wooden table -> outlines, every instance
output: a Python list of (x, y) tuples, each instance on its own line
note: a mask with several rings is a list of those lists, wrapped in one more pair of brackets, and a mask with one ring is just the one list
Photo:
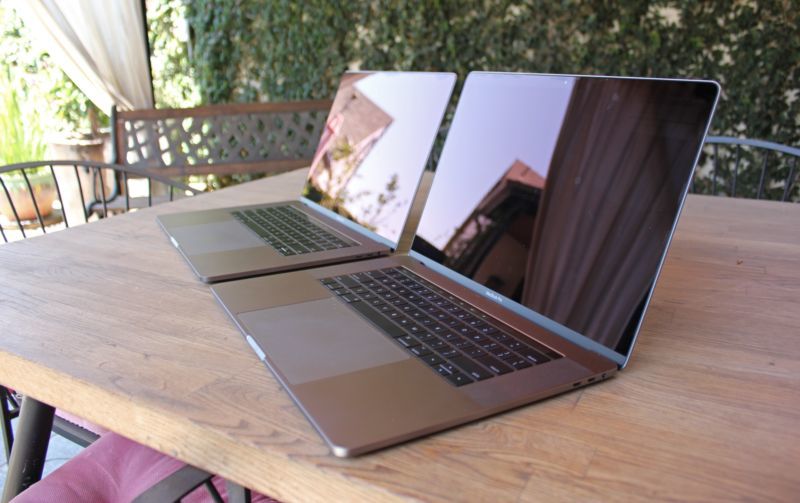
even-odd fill
[(197, 280), (153, 219), (157, 213), (277, 200), (296, 194), (305, 173), (296, 172), (0, 247), (0, 381), (32, 397), (81, 416), (153, 448), (241, 484), (288, 501), (371, 501), (410, 498), (447, 501), (694, 499), (796, 500), (800, 494), (800, 205), (690, 196), (630, 367), (610, 381), (438, 435), (356, 459), (335, 459), (267, 369), (260, 363), (204, 285)]

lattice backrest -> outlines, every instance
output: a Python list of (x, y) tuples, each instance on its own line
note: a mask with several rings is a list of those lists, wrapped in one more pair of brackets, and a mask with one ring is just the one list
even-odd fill
[(308, 165), (313, 157), (331, 104), (329, 100), (298, 102), (215, 105), (186, 109), (160, 109), (114, 112), (116, 161), (121, 164), (138, 167), (173, 176), (197, 173), (275, 172)]

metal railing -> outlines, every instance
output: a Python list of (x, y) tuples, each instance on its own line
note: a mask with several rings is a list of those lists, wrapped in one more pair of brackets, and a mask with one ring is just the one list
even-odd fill
[(691, 192), (734, 197), (752, 197), (756, 199), (768, 199), (784, 201), (800, 201), (800, 186), (797, 182), (798, 174), (797, 160), (800, 155), (800, 148), (793, 147), (763, 140), (713, 136), (706, 138), (706, 145), (690, 189)]
[[(23, 239), (27, 237), (26, 228), (36, 227), (45, 234), (48, 227), (58, 223), (67, 228), (72, 224), (66, 210), (68, 201), (80, 201), (79, 217), (86, 224), (94, 213), (103, 219), (116, 212), (126, 212), (136, 207), (150, 206), (154, 204), (154, 182), (166, 187), (163, 199), (173, 201), (176, 191), (193, 195), (200, 192), (181, 182), (134, 167), (80, 160), (55, 160), (20, 163), (0, 167), (0, 215), (5, 221), (0, 220), (0, 236), (6, 244), (9, 240), (6, 233), (11, 230), (18, 231)], [(147, 197), (133, 198), (130, 194), (128, 182), (133, 179), (147, 180)], [(52, 221), (45, 221), (57, 201), (60, 214)], [(68, 185), (71, 193), (64, 193)], [(49, 196), (43, 197), (43, 192), (48, 192)]]

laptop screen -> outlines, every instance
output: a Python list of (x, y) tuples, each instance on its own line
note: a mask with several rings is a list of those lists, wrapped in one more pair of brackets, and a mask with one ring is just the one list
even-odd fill
[(513, 74), (471, 73), (465, 84), (412, 247), (415, 251), (573, 331), (590, 338), (620, 354), (627, 355), (672, 232), (715, 103), (718, 87), (711, 82)]
[(398, 242), (455, 82), (455, 75), (448, 73), (392, 72), (345, 73), (342, 78), (310, 169), (302, 196), (352, 221), (394, 243)]

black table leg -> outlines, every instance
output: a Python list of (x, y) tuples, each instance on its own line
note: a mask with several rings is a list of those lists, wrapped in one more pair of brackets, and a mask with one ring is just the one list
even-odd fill
[(40, 480), (43, 470), (52, 427), (55, 409), (50, 406), (29, 397), (25, 396), (22, 402), (17, 430), (8, 468), (7, 476), (2, 496), (2, 502), (6, 503), (34, 483)]

